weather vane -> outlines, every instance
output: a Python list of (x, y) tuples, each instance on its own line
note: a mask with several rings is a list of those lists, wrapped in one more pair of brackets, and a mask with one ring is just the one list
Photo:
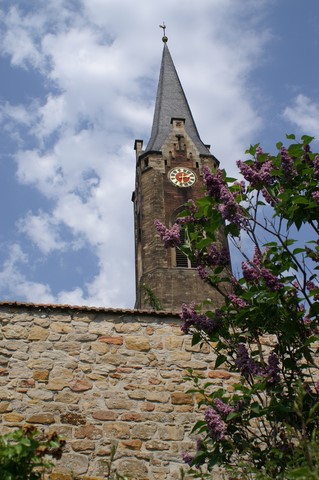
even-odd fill
[(163, 29), (163, 35), (162, 40), (165, 44), (168, 40), (168, 39), (166, 35), (166, 26), (164, 21), (163, 20), (163, 25), (159, 25), (159, 27)]

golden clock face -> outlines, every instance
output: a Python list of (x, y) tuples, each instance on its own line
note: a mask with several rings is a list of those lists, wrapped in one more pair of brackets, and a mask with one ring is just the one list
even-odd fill
[(169, 171), (168, 176), (169, 180), (176, 186), (181, 187), (189, 187), (193, 185), (196, 181), (196, 177), (195, 173), (191, 170), (187, 168), (181, 167), (177, 167)]

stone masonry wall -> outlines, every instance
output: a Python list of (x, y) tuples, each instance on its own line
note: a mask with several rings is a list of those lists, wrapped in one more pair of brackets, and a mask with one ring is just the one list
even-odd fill
[(181, 452), (193, 449), (195, 439), (189, 436), (197, 413), (193, 397), (185, 392), (187, 386), (182, 375), (189, 368), (215, 381), (217, 387), (231, 382), (230, 373), (214, 370), (208, 348), (191, 347), (191, 338), (181, 334), (179, 317), (163, 314), (69, 307), (0, 304), (0, 391), (1, 435), (22, 424), (32, 424), (47, 431), (56, 431), (66, 438), (67, 444), (64, 455), (51, 476), (52, 480), (70, 480), (76, 478), (90, 480), (103, 478), (106, 472), (104, 461), (112, 443), (117, 442), (118, 448), (115, 463), (122, 474), (128, 473), (132, 479), (178, 479), (182, 464)]

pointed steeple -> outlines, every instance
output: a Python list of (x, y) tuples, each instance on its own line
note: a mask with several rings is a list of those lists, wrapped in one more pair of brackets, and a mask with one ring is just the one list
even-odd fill
[(194, 143), (197, 149), (199, 154), (211, 155), (208, 149), (201, 140), (194, 120), (183, 89), (167, 45), (167, 37), (163, 36), (164, 43), (159, 82), (157, 92), (154, 116), (150, 140), (146, 148), (145, 152), (154, 151), (161, 151), (163, 145), (169, 133), (172, 118), (181, 118), (185, 119), (185, 129), (191, 139)]

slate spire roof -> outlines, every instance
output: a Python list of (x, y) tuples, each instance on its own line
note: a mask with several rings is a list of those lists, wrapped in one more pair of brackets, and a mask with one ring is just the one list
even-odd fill
[(198, 149), (200, 154), (211, 155), (208, 149), (201, 140), (187, 100), (168, 48), (166, 42), (164, 42), (160, 74), (157, 92), (154, 116), (150, 140), (149, 141), (145, 151), (160, 151), (169, 133), (172, 118), (185, 118), (185, 129)]

